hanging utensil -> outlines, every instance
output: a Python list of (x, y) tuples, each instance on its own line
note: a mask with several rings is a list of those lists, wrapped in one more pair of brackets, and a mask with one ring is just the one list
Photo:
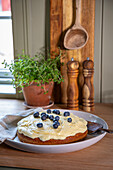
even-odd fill
[(64, 38), (64, 47), (68, 49), (77, 49), (81, 48), (85, 46), (88, 40), (88, 34), (86, 30), (81, 26), (80, 21), (81, 4), (81, 0), (76, 0), (76, 18), (75, 23), (67, 32)]

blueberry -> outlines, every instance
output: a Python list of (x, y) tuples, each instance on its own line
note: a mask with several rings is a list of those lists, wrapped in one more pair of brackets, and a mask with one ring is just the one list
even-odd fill
[(57, 121), (58, 127), (60, 125), (59, 121)]
[(61, 118), (59, 116), (55, 116), (55, 120), (59, 120)]
[(66, 111), (65, 113), (64, 111), (64, 115), (65, 117), (70, 116), (70, 112)]
[(54, 108), (53, 113), (60, 115), (60, 111), (56, 109), (55, 110)]
[(48, 108), (47, 113), (51, 113), (51, 110), (49, 109)]
[(53, 112), (54, 113), (56, 114), (56, 111), (58, 110), (54, 109)]
[(57, 124), (58, 124), (58, 127), (60, 125), (59, 121), (54, 119), (53, 122)]
[(59, 121), (55, 121), (54, 123), (58, 123), (57, 124), (59, 127), (60, 125)]
[(68, 118), (67, 120), (68, 122), (72, 122), (72, 118)]
[(47, 116), (46, 118), (46, 115), (42, 115), (41, 118), (42, 120), (46, 120)]
[(42, 123), (38, 123), (37, 126), (39, 128), (43, 127), (43, 124)]
[(39, 112), (36, 112), (33, 114), (34, 118), (40, 117), (39, 116)]
[(57, 123), (53, 123), (53, 128), (56, 129), (58, 128), (58, 124)]
[(60, 115), (60, 111), (58, 110), (57, 109), (56, 114)]
[(53, 114), (52, 116), (51, 114), (49, 117), (50, 120), (53, 120), (54, 118)]
[(46, 114), (47, 113), (43, 112), (42, 111), (41, 116), (46, 115)]
[(46, 114), (46, 118), (49, 118), (49, 116), (50, 115)]
[(54, 122), (58, 120), (53, 119), (53, 123)]

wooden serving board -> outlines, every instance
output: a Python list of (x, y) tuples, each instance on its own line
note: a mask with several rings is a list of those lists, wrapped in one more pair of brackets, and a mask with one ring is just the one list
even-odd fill
[[(64, 77), (64, 82), (63, 84), (62, 82), (60, 87), (56, 86), (55, 89), (55, 94), (57, 94), (59, 95), (56, 95), (55, 100), (56, 103), (67, 103), (67, 87), (68, 83), (67, 72), (67, 62), (71, 60), (72, 56), (74, 59), (74, 60), (79, 61), (80, 66), (79, 71), (79, 78), (78, 82), (79, 86), (79, 101), (81, 104), (81, 91), (83, 84), (84, 81), (82, 71), (82, 65), (83, 61), (87, 59), (88, 56), (93, 62), (94, 60), (94, 31), (95, 11), (95, 0), (82, 0), (81, 3), (81, 24), (86, 30), (88, 32), (89, 38), (87, 43), (86, 46), (81, 49), (77, 50), (66, 50), (63, 46), (64, 36), (66, 32), (73, 24), (76, 16), (75, 12), (76, 6), (76, 1), (74, 0), (50, 0), (50, 48), (51, 52), (55, 52), (58, 53), (58, 47), (59, 47), (66, 53), (66, 57), (63, 60), (64, 64), (65, 65), (61, 67), (61, 71)], [(93, 78), (92, 81), (93, 83)]]

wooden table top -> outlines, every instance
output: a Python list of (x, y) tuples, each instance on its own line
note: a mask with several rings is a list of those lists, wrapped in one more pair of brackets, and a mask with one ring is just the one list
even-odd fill
[[(79, 151), (69, 153), (55, 154), (50, 154), (32, 153), (24, 152), (10, 147), (5, 144), (1, 144), (0, 147), (0, 166), (17, 167), (21, 168), (34, 169), (43, 169), (47, 170), (48, 169), (69, 169), (67, 170), (74, 169), (81, 169), (79, 170), (88, 169), (105, 169), (109, 170), (113, 169), (113, 134), (106, 134), (104, 138), (97, 143), (89, 147)], [(100, 117), (104, 119), (108, 124), (108, 125), (112, 130), (113, 128), (113, 104), (101, 104), (97, 103), (99, 104), (95, 104), (95, 110), (93, 114), (95, 114)], [(0, 99), (0, 115), (7, 113), (22, 111), (24, 109), (23, 102), (24, 101), (4, 99)], [(65, 108), (65, 105), (54, 105), (54, 108)]]

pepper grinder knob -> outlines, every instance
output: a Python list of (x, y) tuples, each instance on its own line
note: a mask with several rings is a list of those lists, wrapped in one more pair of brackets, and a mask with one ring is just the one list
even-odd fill
[(68, 80), (67, 95), (67, 107), (74, 110), (78, 110), (79, 109), (78, 104), (79, 103), (78, 100), (79, 95), (78, 84), (77, 80), (79, 71), (78, 67), (79, 69), (79, 63), (78, 61), (74, 61), (73, 57), (71, 60), (71, 62), (70, 60), (67, 64), (67, 70)]
[(83, 62), (83, 70), (84, 82), (82, 92), (82, 104), (83, 110), (88, 111), (93, 111), (94, 109), (94, 87), (93, 82), (94, 66), (94, 62), (88, 58), (86, 58), (88, 59)]

